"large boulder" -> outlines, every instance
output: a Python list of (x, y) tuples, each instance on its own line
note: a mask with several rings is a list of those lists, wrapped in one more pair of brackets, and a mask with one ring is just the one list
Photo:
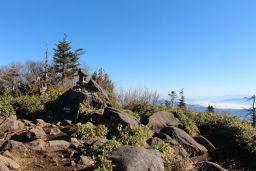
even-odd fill
[(28, 140), (43, 139), (47, 137), (45, 136), (47, 136), (45, 132), (42, 128), (42, 127), (39, 126), (36, 126), (32, 127), (28, 132), (27, 130), (26, 137)]
[(1, 148), (0, 149), (1, 151), (5, 151), (7, 150), (11, 152), (11, 154), (13, 154), (15, 156), (22, 157), (26, 157), (29, 153), (30, 155), (30, 150), (22, 143), (17, 141), (11, 140), (7, 140), (9, 141), (4, 142)]
[(155, 132), (159, 132), (161, 129), (167, 126), (173, 126), (177, 127), (182, 126), (184, 125), (180, 122), (180, 120), (176, 118), (173, 114), (173, 113), (168, 112), (164, 111), (160, 111), (153, 114), (147, 118), (144, 119), (144, 121), (150, 129), (151, 129)]
[(196, 142), (204, 146), (209, 151), (215, 151), (216, 149), (214, 145), (207, 139), (203, 136), (199, 135), (200, 136), (193, 137)]
[(13, 160), (9, 158), (2, 155), (0, 155), (0, 162), (2, 163), (9, 168), (13, 170), (16, 170), (20, 168), (20, 165)]
[(191, 136), (181, 129), (178, 128), (173, 126), (169, 126), (164, 128), (160, 131), (165, 134), (166, 134), (177, 141), (180, 145), (182, 145), (185, 150), (191, 155), (189, 156), (195, 156), (203, 154), (207, 152), (207, 149), (203, 146), (197, 143)]
[(194, 165), (198, 171), (228, 171), (217, 164), (212, 162), (206, 161), (202, 161), (204, 162), (200, 162), (195, 164)]
[(126, 145), (126, 146), (119, 147), (119, 148), (111, 152), (110, 156), (110, 160), (112, 160), (112, 163), (117, 166), (116, 167), (117, 170), (128, 171), (144, 171), (148, 170), (153, 171), (164, 171), (164, 167), (163, 154), (156, 150), (150, 150), (139, 147), (130, 146)]
[(4, 119), (2, 123), (0, 125), (0, 132), (11, 132), (16, 131), (23, 130), (25, 126), (24, 123), (16, 119), (16, 117), (11, 117)]
[(52, 140), (54, 141), (49, 141), (49, 150), (52, 151), (64, 151), (68, 149), (70, 145), (70, 143), (64, 140)]
[(119, 124), (119, 123), (123, 125), (124, 126), (130, 126), (131, 128), (135, 128), (139, 126), (139, 122), (137, 118), (133, 116), (119, 110), (110, 107), (106, 107), (104, 111), (103, 117), (106, 121), (110, 123)]
[(28, 148), (34, 151), (46, 151), (47, 145), (47, 144), (44, 140), (40, 139), (36, 139), (36, 140), (29, 142), (27, 145)]
[(91, 79), (85, 86), (86, 89), (92, 92), (96, 92), (100, 93), (104, 96), (105, 100), (110, 101), (109, 98), (106, 93), (100, 86), (101, 85), (97, 84), (97, 82)]
[(78, 118), (80, 103), (84, 105), (85, 107), (90, 108), (98, 109), (102, 109), (111, 105), (110, 101), (108, 97), (104, 91), (95, 81), (91, 80), (86, 84), (80, 84), (67, 91), (60, 96), (57, 103), (57, 107), (54, 116), (55, 121), (71, 120), (73, 121), (77, 119), (79, 119)]

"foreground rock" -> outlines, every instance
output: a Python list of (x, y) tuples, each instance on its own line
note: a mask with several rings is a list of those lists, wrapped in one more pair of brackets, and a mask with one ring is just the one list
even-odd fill
[(15, 116), (13, 116), (8, 118), (7, 118), (3, 120), (3, 121), (0, 125), (0, 132), (12, 132), (18, 130), (23, 130), (25, 125), (21, 121), (17, 120)]
[(27, 147), (32, 150), (35, 151), (46, 151), (47, 143), (43, 140), (41, 139), (37, 139), (37, 140), (32, 141), (27, 144)]
[(212, 162), (206, 161), (202, 161), (204, 162), (196, 163), (195, 166), (198, 171), (228, 171), (217, 164)]
[(4, 142), (0, 150), (3, 151), (9, 150), (8, 151), (12, 154), (16, 156), (16, 155), (20, 157), (26, 157), (30, 152), (28, 148), (22, 143), (17, 141), (11, 140), (7, 140), (9, 141)]
[(110, 160), (112, 160), (112, 163), (116, 165), (116, 169), (118, 170), (127, 171), (149, 171), (147, 170), (154, 171), (164, 171), (164, 165), (163, 156), (159, 151), (155, 150), (148, 150), (143, 148), (130, 146), (126, 145), (128, 146), (123, 146), (111, 152)]
[(38, 126), (35, 126), (31, 128), (26, 134), (26, 138), (29, 140), (42, 139), (46, 138), (46, 134), (44, 130), (43, 131), (42, 127)]
[(161, 130), (161, 132), (166, 134), (177, 141), (190, 155), (190, 156), (194, 156), (203, 154), (207, 152), (207, 149), (203, 146), (199, 144), (189, 135), (184, 131), (178, 128), (171, 126), (170, 127), (166, 127)]
[(52, 151), (64, 151), (68, 149), (70, 145), (70, 143), (64, 140), (52, 140), (54, 141), (49, 141), (49, 150)]
[(173, 126), (177, 127), (182, 126), (184, 125), (180, 122), (180, 120), (175, 117), (174, 117), (173, 113), (162, 111), (152, 114), (150, 117), (144, 119), (144, 121), (150, 129), (151, 129), (155, 132), (158, 132), (163, 128), (167, 126)]
[(0, 162), (6, 166), (7, 167), (11, 169), (16, 170), (20, 168), (20, 165), (13, 160), (4, 156), (0, 155)]
[(107, 107), (104, 111), (103, 118), (110, 123), (119, 124), (119, 123), (123, 125), (124, 126), (130, 126), (131, 128), (135, 128), (139, 126), (139, 122), (138, 119), (133, 116), (130, 115), (119, 110), (117, 110), (113, 108)]

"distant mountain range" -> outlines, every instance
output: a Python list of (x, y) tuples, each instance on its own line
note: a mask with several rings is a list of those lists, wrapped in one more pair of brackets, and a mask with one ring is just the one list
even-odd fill
[(208, 105), (212, 105), (215, 109), (216, 114), (217, 113), (224, 114), (226, 113), (231, 115), (236, 116), (242, 119), (249, 119), (247, 108), (248, 110), (251, 106), (251, 102), (246, 100), (247, 99), (243, 97), (249, 97), (249, 95), (227, 95), (229, 96), (213, 97), (199, 97), (187, 98), (187, 107), (197, 112), (207, 111), (207, 109)]

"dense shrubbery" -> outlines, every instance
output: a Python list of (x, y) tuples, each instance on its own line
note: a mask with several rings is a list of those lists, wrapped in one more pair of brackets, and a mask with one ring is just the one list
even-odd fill
[(0, 117), (7, 117), (11, 115), (16, 114), (16, 112), (13, 107), (11, 103), (13, 99), (13, 97), (11, 95), (5, 94), (1, 96), (0, 97)]
[(173, 155), (174, 153), (174, 149), (169, 145), (171, 144), (165, 143), (161, 143), (163, 144), (152, 146), (150, 146), (149, 149), (154, 149), (159, 151), (163, 153), (164, 157), (165, 170), (169, 170), (168, 171), (173, 169), (176, 165), (175, 160)]
[(52, 110), (54, 110), (56, 103), (56, 99), (58, 98), (58, 94), (45, 94), (43, 95), (34, 95), (30, 96), (26, 95), (14, 98), (12, 101), (12, 104), (17, 114), (24, 114), (26, 115), (38, 113), (42, 113), (49, 109)]
[(191, 110), (189, 110), (184, 108), (180, 109), (182, 108), (174, 108), (170, 110), (175, 116), (176, 117), (183, 123), (185, 131), (192, 135), (194, 135), (198, 133), (199, 133), (199, 129), (198, 128), (194, 122), (193, 118), (195, 117), (195, 112), (194, 112)]
[(119, 136), (118, 134), (117, 139), (117, 140), (123, 144), (126, 145), (138, 145), (143, 146), (148, 138), (152, 137), (153, 133), (147, 126), (142, 125), (135, 129), (131, 129), (130, 127), (125, 127), (124, 129), (122, 125), (118, 125)]
[(75, 137), (79, 139), (85, 139), (89, 137), (104, 137), (106, 136), (108, 132), (108, 128), (106, 126), (102, 125), (98, 125), (98, 126), (94, 128), (90, 128), (82, 125), (71, 129), (70, 131), (71, 137)]
[(166, 108), (165, 107), (161, 105), (159, 106), (147, 103), (137, 103), (139, 104), (134, 104), (132, 107), (132, 111), (136, 113), (138, 113), (139, 116), (149, 116), (156, 112), (166, 110)]
[(223, 115), (219, 114), (215, 114), (210, 112), (201, 112), (197, 113), (190, 110), (184, 109), (174, 109), (173, 111), (178, 118), (182, 121), (185, 127), (188, 132), (199, 130), (210, 135), (214, 137), (218, 136), (223, 137), (232, 141), (233, 141), (234, 145), (238, 145), (239, 149), (248, 154), (254, 159), (256, 158), (256, 130), (248, 121), (239, 119), (233, 116), (227, 114)]
[(22, 114), (26, 115), (45, 112), (47, 110), (54, 110), (56, 105), (56, 99), (57, 99), (59, 95), (54, 93), (51, 94), (37, 95), (27, 96), (29, 95), (27, 95), (16, 97), (6, 94), (0, 96), (0, 116), (5, 117), (6, 117), (12, 114)]
[(245, 120), (241, 120), (235, 117), (227, 115), (228, 114), (224, 115), (209, 113), (197, 113), (195, 118), (194, 119), (195, 122), (199, 128), (205, 131), (207, 131), (212, 135), (222, 136), (228, 138), (233, 139), (236, 144), (242, 149), (248, 153), (253, 155), (254, 158), (256, 158), (256, 129), (252, 127), (252, 125), (246, 121)]

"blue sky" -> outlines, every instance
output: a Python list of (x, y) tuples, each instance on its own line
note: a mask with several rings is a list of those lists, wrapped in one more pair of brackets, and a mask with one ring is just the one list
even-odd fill
[(217, 96), (237, 94), (251, 94), (256, 92), (256, 81), (255, 77), (256, 69), (256, 1), (242, 0), (160, 0), (107, 0), (45, 0), (41, 1), (27, 0), (0, 0), (0, 65), (6, 65), (12, 62), (24, 62), (28, 60), (43, 61), (46, 41), (49, 42), (50, 54), (52, 58), (54, 48), (58, 40), (63, 39), (63, 34), (67, 33), (69, 39), (72, 43), (72, 48), (83, 48), (87, 50), (86, 54), (81, 57), (81, 63), (85, 62), (90, 66), (92, 71), (102, 67), (107, 71), (118, 87), (146, 87), (159, 90), (162, 96), (166, 96), (169, 91), (184, 88), (185, 96)]

